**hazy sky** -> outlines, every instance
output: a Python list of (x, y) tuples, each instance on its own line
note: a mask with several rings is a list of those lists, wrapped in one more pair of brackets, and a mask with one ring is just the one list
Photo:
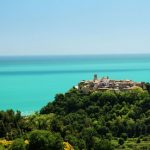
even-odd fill
[(86, 54), (131, 53), (150, 53), (150, 0), (0, 0), (0, 55), (24, 55), (57, 54)]

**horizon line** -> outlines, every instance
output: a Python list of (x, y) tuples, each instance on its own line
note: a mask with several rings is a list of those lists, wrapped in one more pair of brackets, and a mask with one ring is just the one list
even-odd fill
[(150, 53), (100, 53), (102, 54), (99, 53), (97, 54), (15, 54), (17, 55), (12, 54), (8, 55), (10, 54), (6, 55), (0, 55), (0, 57), (32, 57), (36, 56), (34, 57), (44, 56), (42, 57), (47, 56), (47, 57), (50, 56), (91, 56), (89, 55), (93, 56), (97, 55), (100, 56), (104, 56), (105, 54), (105, 56), (109, 55), (107, 56), (112, 55), (150, 55)]

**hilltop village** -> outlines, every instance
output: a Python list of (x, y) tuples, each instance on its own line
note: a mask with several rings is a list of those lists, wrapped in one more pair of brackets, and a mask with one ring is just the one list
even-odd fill
[(145, 85), (144, 82), (135, 82), (131, 80), (112, 80), (108, 78), (110, 77), (103, 77), (99, 79), (95, 73), (93, 80), (82, 80), (76, 87), (76, 88), (84, 93), (88, 93), (93, 91), (104, 91), (108, 90), (115, 91), (120, 91), (131, 90), (135, 88), (139, 87), (143, 89), (145, 89)]

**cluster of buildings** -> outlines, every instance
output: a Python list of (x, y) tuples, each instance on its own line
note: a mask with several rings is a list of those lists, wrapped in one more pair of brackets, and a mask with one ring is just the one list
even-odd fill
[(84, 80), (79, 83), (78, 86), (76, 86), (77, 89), (85, 93), (87, 93), (91, 91), (105, 91), (107, 90), (118, 91), (131, 90), (135, 88), (140, 87), (144, 89), (144, 83), (142, 82), (134, 82), (131, 80), (112, 80), (108, 78), (110, 77), (103, 77), (99, 79), (98, 80), (96, 73), (93, 80)]

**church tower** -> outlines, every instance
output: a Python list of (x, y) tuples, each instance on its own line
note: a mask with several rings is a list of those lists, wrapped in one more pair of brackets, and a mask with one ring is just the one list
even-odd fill
[(97, 74), (94, 74), (94, 78), (93, 81), (95, 81), (99, 78), (97, 78)]

